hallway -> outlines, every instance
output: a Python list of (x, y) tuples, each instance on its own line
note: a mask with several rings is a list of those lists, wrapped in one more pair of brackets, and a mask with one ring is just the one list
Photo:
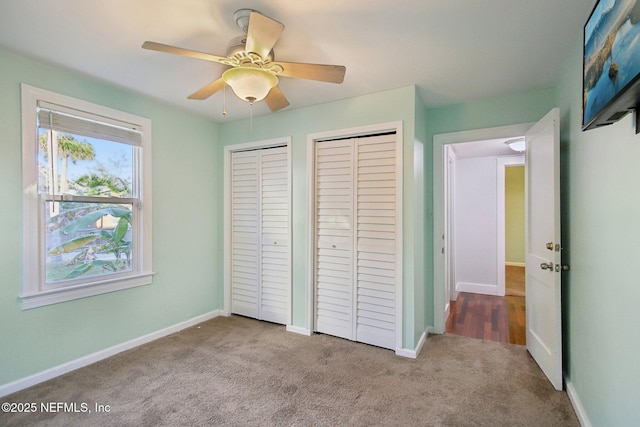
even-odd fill
[(456, 301), (451, 301), (450, 314), (446, 324), (446, 333), (493, 341), (521, 345), (526, 345), (526, 329), (525, 296), (504, 296), (504, 297), (460, 292)]

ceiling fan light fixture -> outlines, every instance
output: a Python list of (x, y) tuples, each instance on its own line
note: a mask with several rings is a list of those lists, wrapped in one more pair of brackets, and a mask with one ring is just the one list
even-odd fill
[(239, 98), (252, 104), (263, 99), (272, 112), (278, 111), (290, 105), (285, 96), (278, 87), (279, 77), (302, 79), (342, 84), (346, 70), (345, 66), (320, 64), (274, 61), (274, 48), (284, 28), (283, 24), (251, 9), (239, 9), (234, 15), (235, 22), (243, 30), (243, 34), (231, 40), (227, 48), (227, 56), (225, 57), (150, 41), (144, 42), (141, 48), (219, 63), (229, 68), (218, 78), (188, 96), (188, 99), (204, 100), (229, 86)]
[(242, 67), (227, 69), (222, 76), (223, 81), (229, 86), (240, 99), (253, 103), (264, 99), (268, 95), (272, 88), (278, 84), (278, 80), (277, 76), (270, 72), (258, 68)]
[(524, 152), (526, 147), (525, 138), (523, 137), (519, 137), (517, 138), (516, 138), (505, 141), (505, 144), (512, 150), (516, 152), (520, 153)]

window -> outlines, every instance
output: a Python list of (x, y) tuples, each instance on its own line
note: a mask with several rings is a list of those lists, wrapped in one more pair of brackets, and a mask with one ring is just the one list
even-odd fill
[(23, 310), (151, 283), (151, 120), (22, 84), (23, 211)]

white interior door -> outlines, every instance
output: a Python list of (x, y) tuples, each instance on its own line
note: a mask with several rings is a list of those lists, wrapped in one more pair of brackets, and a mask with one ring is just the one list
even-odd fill
[(231, 158), (231, 309), (233, 313), (282, 324), (289, 324), (290, 302), (290, 277), (289, 200), (288, 155), (286, 146), (256, 150), (233, 152)]
[(530, 129), (526, 136), (526, 280), (527, 349), (557, 390), (563, 390), (562, 372), (561, 274), (560, 191), (559, 138), (559, 111), (556, 107)]

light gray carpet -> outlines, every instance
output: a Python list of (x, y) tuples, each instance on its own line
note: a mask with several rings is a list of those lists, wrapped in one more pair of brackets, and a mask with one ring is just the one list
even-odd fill
[[(324, 335), (303, 336), (286, 332), (283, 326), (233, 316), (229, 318), (220, 317), (6, 397), (1, 402), (49, 402), (86, 403), (92, 413), (64, 413), (0, 414), (0, 425), (103, 426), (283, 426), (292, 425), (315, 426), (374, 426), (579, 426), (566, 393), (555, 391), (523, 347), (448, 335), (431, 337), (417, 360), (398, 357), (391, 351)], [(95, 413), (95, 403), (110, 406), (110, 413)]]

